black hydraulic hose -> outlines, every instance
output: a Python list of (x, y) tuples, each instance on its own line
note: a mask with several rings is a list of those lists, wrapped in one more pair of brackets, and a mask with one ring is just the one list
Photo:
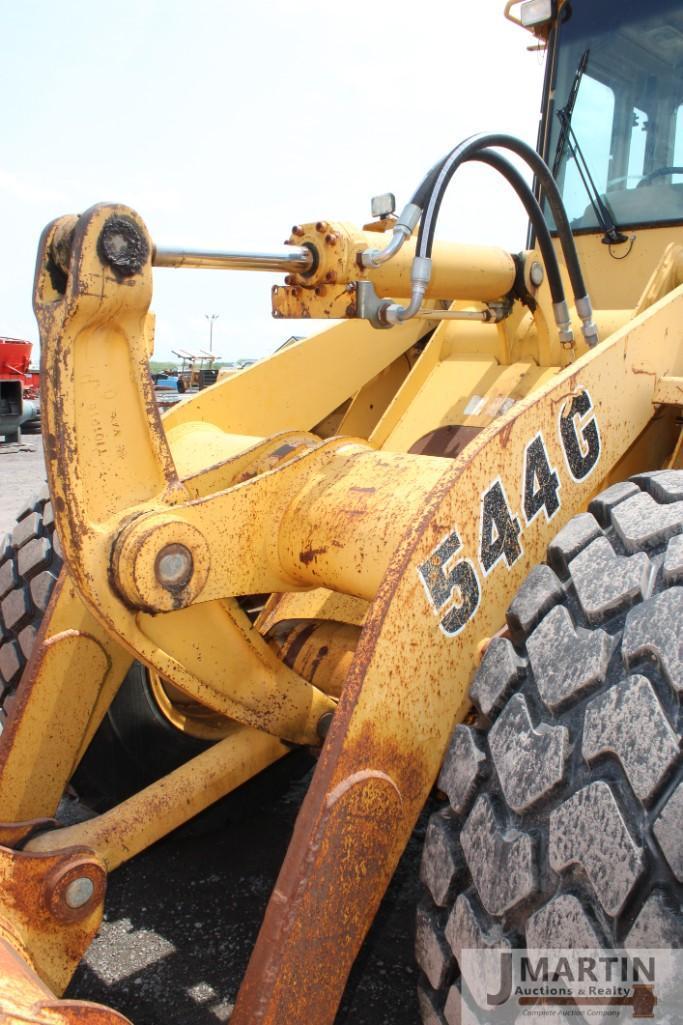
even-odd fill
[(535, 232), (537, 241), (545, 267), (553, 303), (565, 302), (564, 290), (557, 256), (547, 224), (540, 206), (533, 194), (532, 190), (519, 171), (501, 154), (485, 148), (466, 159), (471, 161), (484, 163), (498, 171), (510, 184), (523, 204)]
[(421, 203), (416, 203), (423, 209), (415, 256), (430, 258), (431, 254), (437, 218), (446, 189), (457, 167), (476, 153), (488, 147), (497, 147), (510, 150), (526, 161), (536, 175), (551, 208), (563, 252), (575, 299), (583, 299), (587, 294), (568, 218), (557, 186), (547, 165), (531, 146), (507, 134), (490, 133), (470, 137), (454, 148), (440, 164), (431, 169), (416, 192), (415, 197), (429, 197)]
[[(441, 159), (433, 166), (424, 178), (413, 196), (410, 202), (424, 210), (437, 179), (440, 171), (445, 161), (450, 154), (446, 157)], [(464, 140), (465, 141), (459, 145), (463, 145), (481, 137), (481, 135), (473, 135)]]
[(423, 210), (426, 205), (427, 201), (432, 190), (444, 161), (441, 158), (430, 170), (423, 180), (420, 185), (411, 198), (411, 203), (419, 207)]

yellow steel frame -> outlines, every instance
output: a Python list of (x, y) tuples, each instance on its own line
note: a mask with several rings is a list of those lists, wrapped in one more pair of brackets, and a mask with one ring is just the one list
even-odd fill
[[(286, 752), (284, 743), (325, 744), (233, 1015), (234, 1023), (331, 1022), (352, 962), (438, 770), (452, 725), (466, 713), (468, 679), (483, 640), (498, 631), (513, 592), (544, 553), (549, 537), (615, 475), (669, 460), (676, 441), (675, 407), (681, 402), (683, 286), (679, 285), (680, 247), (669, 249), (651, 275), (637, 308), (602, 310), (596, 316), (605, 340), (592, 352), (563, 350), (550, 324), (548, 287), (540, 286), (534, 315), (517, 304), (510, 319), (497, 325), (443, 322), (428, 339), (429, 323), (417, 320), (383, 333), (348, 320), (188, 399), (159, 420), (146, 368), (152, 340), (150, 238), (140, 216), (125, 207), (100, 206), (46, 228), (39, 253), (34, 300), (42, 337), (46, 455), (56, 520), (66, 561), (1, 742), (0, 866), (12, 897), (16, 874), (27, 873), (48, 917), (16, 923), (10, 900), (0, 903), (0, 962), (15, 988), (0, 995), (16, 1016), (40, 1021), (46, 993), (27, 981), (16, 951), (59, 993), (102, 914), (103, 874)], [(47, 828), (62, 792), (134, 657), (191, 699), (230, 720), (224, 740), (100, 819), (63, 830)], [(335, 619), (340, 673), (300, 675), (264, 635), (287, 620)], [(500, 292), (508, 278), (500, 251), (471, 250), (479, 285), (461, 285), (467, 254), (457, 247), (443, 276), (444, 298), (461, 303), (471, 289), (475, 304)], [(336, 284), (352, 283), (363, 234), (348, 226), (325, 227)], [(102, 255), (101, 238), (113, 219), (133, 235), (141, 261), (125, 274)], [(430, 428), (468, 428), (468, 443), (454, 460), (412, 453)], [(190, 554), (191, 572), (176, 586), (163, 582), (158, 562), (171, 545)], [(538, 486), (532, 460), (542, 458), (553, 483), (554, 501), (530, 507), (521, 483)], [(65, 886), (80, 872), (93, 880), (92, 894), (74, 915), (65, 904)], [(276, 591), (255, 629), (240, 608), (238, 595)], [(62, 285), (53, 270), (53, 241), (70, 236), (68, 273)], [(490, 511), (507, 517), (498, 545), (484, 526)], [(342, 437), (319, 437), (314, 429), (335, 412)], [(65, 936), (78, 923), (77, 941)], [(22, 855), (8, 849), (23, 840)]]

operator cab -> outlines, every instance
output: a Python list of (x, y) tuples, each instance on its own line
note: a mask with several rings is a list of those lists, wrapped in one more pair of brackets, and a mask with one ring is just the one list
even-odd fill
[(557, 180), (574, 233), (603, 232), (605, 242), (626, 241), (620, 229), (683, 223), (683, 7), (678, 0), (589, 0), (569, 2), (561, 9), (550, 81), (545, 157)]

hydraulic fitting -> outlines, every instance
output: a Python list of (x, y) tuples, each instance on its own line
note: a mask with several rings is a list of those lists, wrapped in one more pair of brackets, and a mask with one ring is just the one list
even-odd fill
[(425, 257), (415, 257), (411, 269), (411, 298), (408, 307), (403, 307), (394, 303), (389, 304), (383, 311), (383, 316), (387, 324), (391, 326), (409, 319), (417, 315), (420, 309), (431, 278), (432, 262), (431, 258)]
[(558, 331), (559, 340), (564, 347), (573, 347), (574, 343), (574, 339), (568, 306), (565, 301), (553, 303), (553, 311)]
[(593, 314), (592, 305), (589, 297), (586, 294), (584, 297), (576, 299), (575, 304), (576, 310), (582, 322), (582, 332), (589, 348), (593, 348), (599, 342), (598, 330), (593, 318)]
[(361, 262), (364, 267), (377, 267), (386, 262), (400, 250), (406, 239), (410, 237), (421, 216), (421, 208), (410, 202), (404, 209), (393, 228), (392, 238), (387, 246), (382, 249), (371, 248), (361, 253)]

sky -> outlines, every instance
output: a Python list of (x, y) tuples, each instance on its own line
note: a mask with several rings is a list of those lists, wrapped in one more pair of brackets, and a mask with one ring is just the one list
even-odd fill
[[(394, 191), (400, 210), (434, 161), (475, 131), (507, 131), (535, 144), (543, 74), (543, 55), (527, 51), (534, 38), (503, 18), (504, 0), (350, 0), (336, 6), (302, 0), (143, 0), (121, 4), (59, 0), (0, 0), (0, 241), (0, 335), (39, 341), (31, 301), (36, 246), (43, 226), (58, 215), (81, 212), (100, 200), (126, 203), (142, 215), (157, 245), (254, 250), (280, 247), (294, 223), (324, 220), (369, 221), (371, 196)], [(291, 335), (311, 334), (321, 322), (272, 320), (269, 289), (282, 277), (244, 272), (155, 270), (153, 308), (157, 315), (155, 359), (167, 359), (176, 348), (208, 348), (208, 313), (215, 313), (213, 349), (226, 360), (264, 356)], [(516, 251), (524, 247), (526, 219), (514, 194), (490, 169), (477, 165), (458, 171), (444, 205), (437, 236), (455, 241), (497, 244)]]

